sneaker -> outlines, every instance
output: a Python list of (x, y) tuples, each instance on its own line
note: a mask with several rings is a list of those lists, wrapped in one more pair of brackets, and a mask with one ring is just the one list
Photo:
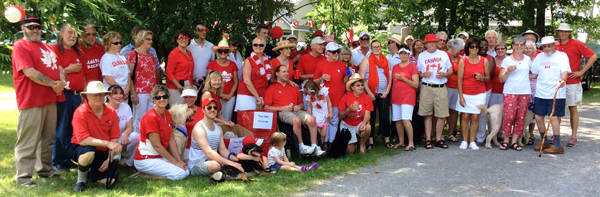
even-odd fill
[(575, 147), (577, 144), (577, 139), (571, 138), (567, 145), (567, 147)]
[(22, 183), (21, 186), (29, 188), (33, 188), (37, 186), (37, 184), (35, 182), (29, 181), (28, 182)]
[(469, 144), (469, 148), (473, 150), (479, 150), (479, 148), (476, 143), (477, 142), (472, 142)]
[(315, 152), (315, 148), (310, 146), (305, 146), (307, 145), (303, 146), (304, 147), (300, 148), (300, 154), (303, 155), (310, 155), (314, 153)]
[(543, 145), (543, 146), (542, 148), (542, 143), (541, 143), (537, 145), (536, 145), (534, 149), (534, 151), (538, 151), (546, 149), (551, 147), (551, 145)]
[(75, 192), (84, 191), (85, 189), (85, 183), (83, 182), (77, 182), (74, 187), (73, 190)]
[(63, 164), (56, 164), (58, 165), (53, 165), (52, 168), (55, 172), (68, 172), (70, 171), (70, 167), (67, 166)]
[(303, 172), (306, 172), (310, 170), (306, 165), (302, 165), (300, 170)]
[(553, 144), (554, 142), (554, 136), (552, 136), (549, 142), (549, 144)]
[(314, 149), (314, 153), (313, 151), (312, 156), (320, 157), (326, 154), (326, 152), (322, 150), (319, 146), (316, 146)]
[(312, 165), (308, 167), (308, 170), (317, 170), (318, 168), (318, 164), (317, 163), (313, 163)]
[(462, 141), (459, 147), (459, 149), (464, 150), (468, 148), (468, 143), (466, 141)]
[(558, 149), (554, 146), (550, 146), (552, 147), (543, 150), (544, 153), (547, 154), (564, 154), (564, 148), (562, 147)]

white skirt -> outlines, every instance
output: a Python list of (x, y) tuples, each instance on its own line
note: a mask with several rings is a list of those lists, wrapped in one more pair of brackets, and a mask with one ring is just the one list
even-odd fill
[(462, 113), (476, 114), (480, 114), (481, 112), (482, 111), (475, 106), (482, 104), (482, 105), (485, 105), (486, 101), (486, 93), (480, 93), (482, 94), (473, 95), (469, 95), (463, 94), (464, 100), (465, 98), (465, 105), (464, 107), (460, 105), (460, 97), (456, 102), (456, 111), (458, 111)]

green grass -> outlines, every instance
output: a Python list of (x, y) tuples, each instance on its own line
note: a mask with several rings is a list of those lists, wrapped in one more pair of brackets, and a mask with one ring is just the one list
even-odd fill
[[(256, 177), (253, 183), (236, 182), (228, 182), (214, 185), (210, 183), (208, 177), (197, 177), (191, 176), (181, 181), (152, 180), (127, 178), (131, 173), (121, 168), (119, 182), (113, 190), (105, 190), (102, 185), (88, 182), (86, 191), (79, 193), (73, 193), (72, 190), (77, 174), (75, 170), (67, 173), (60, 173), (64, 177), (57, 179), (41, 179), (34, 176), (33, 181), (37, 183), (38, 187), (32, 189), (24, 188), (15, 184), (14, 144), (16, 140), (16, 126), (18, 111), (15, 107), (1, 106), (0, 111), (0, 134), (1, 138), (0, 143), (0, 196), (137, 196), (286, 196), (298, 192), (311, 189), (322, 180), (336, 176), (356, 169), (365, 166), (378, 164), (380, 158), (387, 155), (394, 155), (403, 151), (401, 150), (386, 149), (380, 142), (374, 151), (369, 151), (366, 155), (352, 154), (340, 159), (310, 159), (302, 161), (295, 161), (301, 164), (310, 164), (314, 162), (319, 162), (319, 169), (315, 171), (303, 172), (280, 171), (271, 177)], [(11, 75), (0, 75), (0, 94), (14, 92)]]
[(585, 104), (600, 104), (600, 85), (598, 82), (594, 82), (588, 91), (584, 91), (583, 96), (583, 101), (581, 101)]

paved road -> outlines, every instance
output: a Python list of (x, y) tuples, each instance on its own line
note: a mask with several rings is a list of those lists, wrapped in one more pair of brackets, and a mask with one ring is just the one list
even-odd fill
[[(523, 151), (518, 152), (511, 149), (503, 151), (494, 146), (492, 149), (481, 149), (477, 151), (458, 149), (459, 143), (454, 143), (446, 150), (435, 148), (431, 150), (425, 150), (422, 146), (411, 152), (403, 152), (398, 155), (382, 158), (379, 165), (365, 167), (320, 183), (311, 191), (305, 191), (294, 196), (598, 196), (600, 192), (600, 139), (600, 130), (600, 105), (592, 106), (588, 105), (580, 108), (580, 124), (579, 143), (577, 147), (569, 148), (565, 147), (565, 155), (544, 155), (540, 158), (532, 146), (524, 147)], [(561, 139), (563, 146), (567, 144), (571, 131), (567, 115), (561, 125)], [(540, 142), (540, 137), (536, 129), (536, 143)]]

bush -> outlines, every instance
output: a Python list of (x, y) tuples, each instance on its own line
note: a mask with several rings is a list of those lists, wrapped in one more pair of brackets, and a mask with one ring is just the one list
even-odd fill
[(12, 72), (12, 68), (11, 53), (13, 49), (12, 47), (5, 44), (0, 44), (0, 74), (11, 74)]

